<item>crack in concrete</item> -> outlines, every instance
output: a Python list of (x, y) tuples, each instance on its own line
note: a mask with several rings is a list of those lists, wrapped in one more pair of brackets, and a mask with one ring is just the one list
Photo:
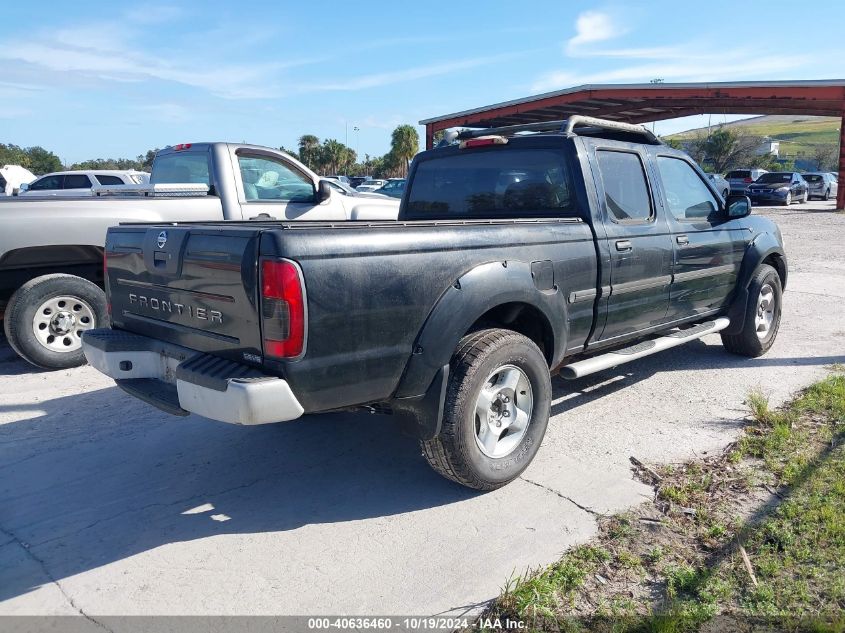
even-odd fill
[(39, 566), (44, 574), (57, 588), (69, 605), (82, 616), (93, 624), (110, 633), (114, 633), (111, 629), (104, 624), (85, 612), (81, 607), (76, 604), (73, 598), (56, 578), (52, 574), (44, 561), (33, 553), (28, 545), (19, 539), (16, 535), (0, 525), (0, 532), (10, 539), (9, 543), (15, 543), (24, 551), (27, 556)]
[(571, 498), (552, 488), (535, 481), (520, 476), (519, 479), (549, 492), (571, 503), (580, 509), (599, 518), (605, 518), (607, 515), (577, 502)]

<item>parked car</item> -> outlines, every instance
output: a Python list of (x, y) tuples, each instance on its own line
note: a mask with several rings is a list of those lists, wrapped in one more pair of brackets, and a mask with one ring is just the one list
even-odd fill
[(349, 178), (348, 186), (354, 189), (372, 178), (369, 176), (354, 176)]
[(763, 174), (768, 173), (767, 170), (753, 168), (755, 169), (737, 169), (728, 172), (725, 177), (730, 184), (730, 193), (744, 193), (746, 188), (752, 183), (756, 181)]
[(18, 165), (4, 165), (0, 170), (0, 196), (8, 196), (17, 195), (21, 186), (29, 183), (37, 178), (30, 170)]
[(809, 195), (808, 183), (797, 172), (768, 172), (759, 177), (756, 182), (748, 186), (746, 192), (753, 204), (777, 203), (788, 206), (794, 202), (807, 202)]
[[(0, 309), (8, 342), (22, 358), (45, 369), (71, 367), (84, 363), (80, 337), (83, 330), (107, 323), (106, 299), (100, 287), (103, 282), (103, 247), (108, 227), (124, 221), (151, 222), (245, 220), (264, 219), (345, 221), (351, 219), (387, 220), (397, 218), (399, 202), (386, 197), (340, 195), (301, 163), (277, 150), (251, 145), (222, 143), (181, 144), (159, 151), (152, 165), (152, 184), (136, 186), (134, 192), (122, 192), (126, 185), (114, 187), (121, 195), (98, 195), (86, 198), (5, 198), (0, 201)], [(150, 262), (150, 266), (167, 275), (171, 264)], [(178, 231), (168, 234), (172, 245), (178, 238)], [(212, 265), (219, 267), (230, 265), (223, 259)]]
[(350, 185), (350, 180), (347, 176), (343, 175), (328, 175), (323, 177), (326, 179), (335, 180), (341, 182), (347, 185)]
[[(106, 246), (108, 292), (113, 328), (86, 331), (82, 341), (89, 363), (131, 394), (172, 414), (196, 413), (215, 420), (246, 425), (293, 420), (307, 413), (355, 408), (372, 412), (392, 412), (397, 425), (419, 438), (424, 459), (441, 475), (474, 489), (495, 489), (517, 478), (538, 452), (547, 426), (552, 398), (550, 370), (572, 380), (719, 332), (726, 350), (752, 358), (767, 352), (777, 335), (788, 268), (779, 229), (769, 218), (753, 216), (747, 196), (722, 197), (688, 155), (664, 145), (645, 127), (575, 116), (555, 132), (507, 136), (509, 128), (462, 132), (458, 144), (422, 152), (414, 158), (397, 222), (322, 224), (262, 223), (125, 225), (109, 228)], [(155, 261), (167, 262), (168, 274), (157, 271)], [(511, 181), (499, 194), (497, 182)]]
[(333, 179), (323, 179), (326, 183), (339, 193), (343, 195), (361, 198), (379, 198), (384, 199), (389, 196), (381, 195), (380, 190), (377, 192), (359, 192), (348, 185)]
[(98, 186), (131, 185), (145, 184), (149, 182), (149, 173), (131, 170), (75, 170), (71, 171), (49, 173), (36, 179), (28, 184), (21, 185), (19, 196), (24, 197), (48, 196), (53, 197), (69, 197), (92, 196), (94, 188)]
[(808, 173), (802, 174), (803, 179), (807, 182), (809, 190), (808, 194), (810, 198), (819, 198), (823, 200), (827, 200), (832, 197), (836, 198), (838, 190), (838, 181), (829, 172), (818, 172), (814, 173)]
[(400, 178), (391, 178), (380, 188), (376, 190), (377, 193), (396, 198), (401, 198), (405, 190), (406, 183), (406, 179)]
[(387, 181), (382, 179), (371, 179), (356, 187), (357, 191), (366, 193), (367, 192), (372, 192), (379, 189), (385, 185)]
[(707, 176), (710, 180), (723, 199), (727, 199), (731, 191), (731, 186), (728, 180), (721, 175), (720, 174), (708, 173)]

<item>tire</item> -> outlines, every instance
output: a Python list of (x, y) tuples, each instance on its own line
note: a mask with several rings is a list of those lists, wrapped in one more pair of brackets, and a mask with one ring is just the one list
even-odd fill
[[(732, 353), (748, 357), (758, 357), (766, 353), (772, 346), (776, 338), (781, 320), (782, 304), (782, 291), (780, 278), (774, 268), (766, 264), (761, 264), (755, 272), (749, 285), (749, 297), (742, 329), (738, 334), (721, 334), (722, 342), (725, 348)], [(770, 297), (769, 301), (772, 309), (771, 318), (765, 330), (758, 332), (764, 326), (760, 320), (766, 321), (765, 315), (761, 313), (763, 302), (766, 294)]]
[(805, 204), (809, 201), (809, 195), (808, 191), (805, 191), (804, 195), (803, 193), (802, 203), (806, 203)]
[(826, 189), (821, 200), (828, 201), (830, 197), (830, 189)]
[(14, 351), (26, 361), (41, 368), (52, 369), (61, 369), (79, 366), (86, 362), (81, 346), (81, 334), (84, 330), (107, 325), (108, 317), (104, 292), (96, 285), (82, 278), (65, 274), (52, 274), (36, 278), (21, 286), (11, 297), (5, 311), (4, 328), (7, 340)]
[(791, 192), (788, 192), (786, 197), (784, 201), (784, 206), (790, 206), (792, 203), (792, 196)]
[[(531, 462), (538, 451), (547, 427), (551, 400), (551, 383), (549, 367), (544, 356), (535, 343), (523, 335), (505, 329), (486, 329), (471, 333), (461, 340), (451, 360), (449, 381), (444, 409), (441, 433), (434, 439), (421, 441), (422, 452), (431, 467), (441, 475), (467, 487), (479, 490), (491, 490), (501, 487), (517, 478)], [(496, 439), (482, 448), (481, 439), (491, 440), (490, 432)], [(480, 409), (487, 413), (487, 419), (482, 419), (476, 412)], [(522, 429), (516, 430), (519, 419), (526, 421)], [(489, 407), (481, 405), (482, 401), (490, 403)]]

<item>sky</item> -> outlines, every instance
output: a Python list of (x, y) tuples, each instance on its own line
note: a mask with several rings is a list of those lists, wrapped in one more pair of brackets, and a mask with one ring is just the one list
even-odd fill
[[(153, 148), (184, 142), (229, 141), (295, 148), (298, 137), (308, 133), (345, 142), (362, 156), (386, 153), (392, 128), (400, 124), (544, 92), (589, 83), (636, 83), (662, 77), (666, 82), (813, 79), (845, 78), (841, 32), (845, 19), (845, 3), (835, 0), (799, 4), (777, 0), (686, 2), (682, 0), (614, 3), (489, 0), (485, 2), (263, 2), (74, 2), (4, 2), (0, 48), (0, 142), (51, 149), (66, 163), (92, 158), (133, 157)], [(656, 123), (657, 132), (665, 134), (709, 124), (706, 116)], [(739, 118), (714, 112), (711, 123)]]

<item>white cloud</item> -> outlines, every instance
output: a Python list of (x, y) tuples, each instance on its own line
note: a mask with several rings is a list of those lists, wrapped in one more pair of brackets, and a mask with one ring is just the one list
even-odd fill
[(452, 73), (458, 71), (484, 66), (516, 57), (524, 53), (514, 53), (450, 61), (446, 63), (409, 68), (403, 70), (371, 74), (300, 86), (298, 90), (302, 92), (331, 91), (351, 91), (372, 88)]
[(599, 11), (584, 11), (576, 18), (576, 35), (569, 40), (566, 47), (568, 53), (573, 54), (584, 45), (613, 39), (625, 33), (627, 29), (608, 13)]
[[(179, 55), (160, 57), (131, 44), (141, 33), (124, 24), (101, 23), (78, 28), (65, 28), (33, 34), (24, 39), (0, 42), (0, 58), (25, 65), (29, 76), (37, 76), (39, 70), (55, 73), (74, 74), (80, 79), (107, 82), (121, 81), (126, 82), (156, 80), (169, 81), (203, 90), (220, 97), (232, 99), (269, 98), (281, 95), (281, 70), (315, 62), (313, 58), (290, 59), (280, 62), (222, 63), (207, 56), (207, 51), (180, 51)], [(13, 64), (5, 64), (6, 68), (13, 68)]]

